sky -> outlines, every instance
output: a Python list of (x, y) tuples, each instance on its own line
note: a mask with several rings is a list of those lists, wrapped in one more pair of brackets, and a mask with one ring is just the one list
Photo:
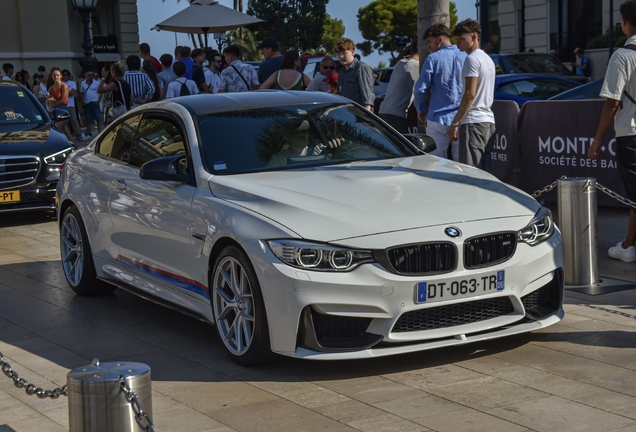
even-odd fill
[[(150, 30), (154, 26), (175, 14), (189, 5), (188, 0), (137, 0), (138, 10), (140, 42), (145, 42), (150, 45), (153, 56), (157, 57), (166, 52), (172, 54), (176, 45), (184, 45), (193, 46), (187, 34)], [(327, 12), (331, 17), (343, 20), (345, 28), (345, 36), (358, 43), (363, 41), (358, 25), (357, 18), (358, 9), (368, 4), (372, 0), (330, 0), (327, 6)], [(458, 10), (459, 21), (468, 18), (476, 19), (475, 0), (454, 0)], [(381, 61), (388, 63), (391, 54), (386, 53), (382, 55), (375, 52), (370, 55), (362, 58), (364, 62), (374, 67)], [(234, 0), (218, 0), (220, 4), (232, 8)], [(208, 42), (212, 47), (216, 47), (211, 37)], [(248, 1), (244, 1), (246, 8)]]

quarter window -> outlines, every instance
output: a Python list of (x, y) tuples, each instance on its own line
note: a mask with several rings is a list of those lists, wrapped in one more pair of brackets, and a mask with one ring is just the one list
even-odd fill
[(144, 118), (141, 122), (138, 130), (129, 164), (133, 166), (140, 167), (145, 163), (154, 159), (166, 156), (182, 155), (186, 154), (185, 146), (183, 136), (177, 124), (171, 120), (156, 118)]
[(99, 144), (97, 152), (100, 155), (126, 163), (129, 161), (131, 152), (132, 144), (142, 115), (137, 115), (129, 118), (106, 134)]

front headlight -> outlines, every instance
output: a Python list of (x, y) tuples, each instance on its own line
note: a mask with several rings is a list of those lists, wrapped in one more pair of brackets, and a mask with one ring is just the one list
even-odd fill
[(306, 270), (327, 271), (349, 271), (361, 264), (374, 261), (372, 251), (358, 250), (345, 248), (310, 242), (293, 240), (270, 240), (266, 242), (274, 254), (283, 262), (293, 267)]
[(517, 232), (518, 241), (526, 243), (533, 246), (546, 240), (551, 236), (554, 231), (554, 224), (550, 210), (542, 207), (536, 214), (530, 223), (525, 227)]
[(74, 149), (73, 147), (69, 147), (61, 151), (48, 156), (43, 159), (47, 165), (58, 166), (62, 165), (66, 159), (71, 153)]

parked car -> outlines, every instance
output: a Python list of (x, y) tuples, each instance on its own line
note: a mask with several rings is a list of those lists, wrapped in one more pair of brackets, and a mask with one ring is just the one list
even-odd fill
[(142, 105), (120, 117), (87, 147), (77, 150), (67, 159), (58, 188), (62, 268), (70, 286), (78, 295), (93, 295), (119, 287), (214, 323), (218, 334), (233, 361), (247, 365), (263, 363), (273, 352), (288, 356), (313, 359), (347, 359), (376, 357), (468, 343), (542, 329), (563, 319), (563, 266), (562, 239), (549, 211), (529, 195), (503, 183), (484, 171), (423, 153), (402, 136), (364, 108), (344, 98), (323, 92), (264, 91), (191, 96)]
[(509, 75), (496, 75), (495, 80), (495, 100), (512, 100), (516, 102), (521, 106), (525, 102), (531, 100), (544, 100), (580, 86), (578, 82), (556, 76), (550, 76), (534, 74), (513, 74)]
[(489, 54), (495, 64), (497, 74), (508, 74), (529, 73), (561, 76), (581, 83), (589, 82), (587, 77), (575, 74), (555, 57), (551, 55), (543, 53), (527, 53), (494, 54)]
[(259, 68), (261, 64), (261, 62), (259, 61), (246, 61), (244, 63), (251, 65), (257, 72)]
[(69, 118), (68, 111), (56, 108), (52, 114), (53, 120), (41, 104), (28, 89), (13, 81), (0, 81), (0, 212), (8, 212), (30, 210), (42, 210), (55, 212), (55, 192), (61, 167), (67, 156), (75, 149), (64, 134), (54, 126), (54, 122)]
[(374, 81), (374, 93), (376, 97), (386, 94), (386, 92), (394, 67), (386, 67), (384, 68), (377, 68), (373, 69)]
[(600, 93), (604, 80), (605, 79), (599, 79), (592, 82), (582, 85), (549, 98), (551, 100), (570, 100), (593, 99), (600, 99)]

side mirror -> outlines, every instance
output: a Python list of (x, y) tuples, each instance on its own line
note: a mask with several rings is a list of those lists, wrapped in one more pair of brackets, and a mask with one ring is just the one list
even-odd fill
[(142, 165), (139, 175), (141, 179), (151, 180), (175, 181), (185, 183), (190, 181), (190, 176), (187, 171), (187, 160), (185, 155), (178, 155), (176, 156), (167, 156), (150, 161)]
[(433, 151), (437, 148), (436, 144), (433, 138), (425, 134), (417, 133), (409, 133), (403, 135), (410, 141), (420, 150), (424, 152), (429, 153)]
[(51, 116), (53, 121), (57, 121), (66, 120), (70, 118), (70, 114), (67, 110), (60, 108), (55, 108), (53, 111)]

